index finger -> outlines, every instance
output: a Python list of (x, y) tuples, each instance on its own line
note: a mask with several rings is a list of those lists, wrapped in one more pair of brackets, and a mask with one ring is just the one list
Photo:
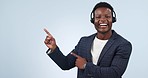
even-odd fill
[(48, 30), (44, 28), (44, 31), (47, 33), (45, 34), (51, 35), (48, 31)]
[(72, 52), (70, 54), (78, 58), (80, 58), (80, 56)]

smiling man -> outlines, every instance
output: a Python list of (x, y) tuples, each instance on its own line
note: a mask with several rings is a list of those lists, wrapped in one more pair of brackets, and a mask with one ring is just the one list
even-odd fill
[(97, 4), (96, 5), (93, 9), (90, 16), (91, 18), (91, 23), (93, 23), (97, 31), (98, 32), (89, 36), (83, 37), (82, 37), (74, 49), (66, 56), (61, 52), (59, 48), (56, 44), (56, 41), (54, 37), (45, 29), (44, 30), (47, 34), (47, 36), (44, 42), (49, 49), (48, 48), (47, 53), (52, 60), (62, 69), (64, 70), (68, 70), (74, 67), (77, 67), (78, 69), (78, 73), (77, 78), (122, 78), (122, 76), (124, 73), (127, 67), (130, 56), (132, 50), (132, 46), (131, 43), (118, 34), (113, 30), (112, 29), (112, 23), (116, 22), (116, 15), (111, 5), (105, 2), (101, 2)]

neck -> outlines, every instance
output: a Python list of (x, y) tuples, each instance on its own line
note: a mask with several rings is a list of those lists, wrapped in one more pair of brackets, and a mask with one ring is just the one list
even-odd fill
[(110, 32), (104, 33), (97, 32), (97, 38), (103, 40), (107, 40), (111, 37), (112, 33), (112, 31), (108, 31)]

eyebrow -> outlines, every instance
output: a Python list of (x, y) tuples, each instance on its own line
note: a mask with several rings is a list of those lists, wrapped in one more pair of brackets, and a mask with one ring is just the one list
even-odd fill
[[(104, 13), (104, 15), (113, 15), (110, 13)], [(97, 13), (94, 14), (97, 15), (101, 15), (103, 14)]]

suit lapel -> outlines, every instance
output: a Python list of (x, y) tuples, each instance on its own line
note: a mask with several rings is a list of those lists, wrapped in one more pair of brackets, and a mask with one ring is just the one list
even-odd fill
[(88, 37), (87, 46), (86, 44), (87, 49), (86, 47), (87, 51), (87, 61), (92, 62), (92, 60), (91, 49), (93, 41), (96, 35), (96, 33), (91, 36), (90, 37), (89, 39)]
[(104, 55), (108, 52), (110, 52), (108, 50), (115, 41), (115, 40), (117, 36), (117, 34), (114, 30), (113, 33), (111, 37), (104, 47), (102, 51), (98, 60), (98, 63), (96, 64), (99, 64)]

